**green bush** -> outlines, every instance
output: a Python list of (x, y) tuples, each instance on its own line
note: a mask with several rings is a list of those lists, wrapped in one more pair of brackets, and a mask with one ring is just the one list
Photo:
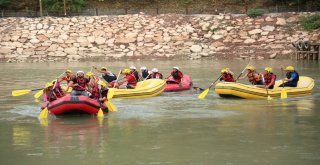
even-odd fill
[(249, 17), (253, 17), (262, 16), (264, 14), (264, 10), (263, 9), (259, 9), (251, 8), (253, 9), (249, 9), (247, 13), (247, 14)]
[(320, 27), (320, 14), (315, 14), (315, 15), (303, 17), (300, 18), (300, 23), (302, 27), (306, 30), (312, 30), (319, 29)]

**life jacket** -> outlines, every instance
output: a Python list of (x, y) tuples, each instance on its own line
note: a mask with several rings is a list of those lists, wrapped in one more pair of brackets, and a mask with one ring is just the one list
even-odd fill
[[(145, 70), (141, 72), (142, 78), (144, 78), (145, 79), (149, 74), (148, 71), (149, 70)], [(150, 76), (147, 78), (149, 79), (150, 77)]]
[(151, 78), (158, 79), (163, 79), (163, 75), (162, 74), (157, 72), (158, 73), (155, 73), (151, 74)]
[(136, 80), (139, 80), (139, 74), (136, 70), (132, 72), (132, 73)]
[(290, 72), (286, 73), (286, 77), (289, 79), (290, 79), (292, 74), (295, 73), (297, 74), (297, 77), (290, 82), (295, 82), (296, 84), (299, 80), (299, 74), (295, 71), (292, 72)]
[(44, 101), (47, 101), (51, 102), (57, 99), (56, 95), (54, 94), (53, 90), (44, 89), (43, 91), (44, 93)]
[(66, 76), (62, 78), (63, 80), (67, 81), (68, 84), (72, 79), (72, 77), (70, 76)]
[(222, 80), (226, 82), (235, 82), (235, 81), (232, 74), (228, 73), (227, 74), (223, 74), (220, 80)]
[[(249, 79), (249, 83), (250, 82), (255, 85), (255, 84), (259, 84), (260, 83), (257, 83), (262, 81), (262, 76), (259, 74), (255, 72), (249, 72), (251, 73), (247, 73), (249, 74), (247, 75)], [(259, 76), (254, 76), (257, 75)]]
[(117, 76), (110, 72), (107, 72), (109, 73), (102, 75), (104, 76), (102, 76), (104, 80), (105, 78), (105, 81), (109, 83), (113, 81), (117, 80)]
[(92, 92), (90, 97), (97, 100), (100, 98), (100, 90), (97, 84), (94, 84), (92, 88)]
[(73, 89), (77, 91), (84, 91), (87, 83), (88, 79), (84, 78), (81, 78), (77, 77), (76, 80), (77, 81), (73, 83), (78, 83), (79, 86), (74, 86)]
[(128, 80), (127, 85), (129, 85), (136, 86), (137, 82), (137, 81), (134, 75), (133, 74), (129, 74), (124, 77)]
[(179, 84), (181, 81), (181, 79), (183, 76), (182, 72), (178, 71), (173, 71), (172, 70), (171, 75)]
[(53, 94), (54, 94), (56, 98), (60, 98), (64, 96), (65, 96), (65, 94), (61, 88), (60, 86), (53, 89)]
[[(264, 74), (263, 77), (264, 75), (265, 84), (268, 85), (270, 84), (273, 78), (275, 78), (273, 79), (276, 80), (276, 75), (272, 73), (268, 74)], [(273, 86), (275, 85), (275, 81), (274, 82), (270, 85)]]

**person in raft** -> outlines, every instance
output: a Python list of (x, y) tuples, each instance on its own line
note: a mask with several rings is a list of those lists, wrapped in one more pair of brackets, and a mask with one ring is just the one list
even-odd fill
[(41, 109), (43, 109), (48, 106), (49, 103), (55, 100), (64, 96), (65, 96), (65, 94), (61, 88), (60, 84), (54, 80), (51, 82), (46, 84), (44, 89), (43, 90), (43, 104), (41, 105)]
[(66, 81), (68, 83), (75, 77), (72, 72), (71, 70), (66, 70), (65, 72), (65, 76), (61, 77), (58, 78), (58, 82)]
[[(293, 66), (288, 66), (285, 68), (286, 74), (286, 78), (283, 79), (284, 83), (278, 86), (281, 87), (297, 87), (299, 79), (299, 75), (295, 70)], [(282, 66), (281, 69), (283, 70)]]
[(141, 71), (141, 75), (140, 73), (139, 80), (151, 79), (150, 78), (150, 77), (149, 75), (148, 77), (149, 73), (148, 69), (144, 66), (143, 65), (140, 69)]
[(133, 74), (134, 75), (136, 80), (138, 81), (139, 79), (139, 75), (138, 71), (137, 71), (135, 66), (131, 66), (130, 68), (131, 74)]
[(85, 78), (85, 76), (83, 75), (85, 75), (83, 71), (77, 71), (76, 76), (76, 77), (71, 80), (68, 85), (70, 87), (72, 87), (73, 91), (72, 89), (71, 95), (76, 96), (81, 95), (88, 96), (87, 91), (86, 91), (88, 86), (89, 80), (90, 79)]
[[(117, 84), (116, 85), (117, 88), (124, 89), (134, 89), (137, 83), (137, 81), (134, 75), (132, 74), (131, 73), (130, 69), (125, 69), (120, 73), (125, 75), (123, 79), (119, 80)], [(121, 84), (120, 86), (118, 85)]]
[(263, 83), (261, 74), (257, 73), (254, 66), (249, 66), (245, 69), (247, 69), (247, 74), (243, 75), (245, 76), (239, 78), (239, 79), (243, 79), (247, 77), (249, 81), (252, 85), (264, 85), (264, 83)]
[(102, 67), (99, 69), (97, 69), (97, 68), (93, 66), (93, 68), (99, 72), (100, 73), (102, 73), (102, 77), (107, 83), (107, 87), (112, 88), (116, 82), (117, 78), (117, 76), (113, 73), (110, 71), (108, 71), (106, 67)]
[(161, 74), (157, 68), (154, 68), (150, 71), (152, 71), (152, 74), (149, 76), (153, 79), (163, 79), (163, 77), (162, 72)]
[(177, 66), (173, 67), (173, 70), (170, 74), (166, 79), (167, 79), (166, 82), (168, 84), (180, 84), (181, 82), (182, 77), (183, 79), (183, 74)]
[(101, 103), (100, 105), (102, 109), (104, 112), (108, 112), (108, 109), (106, 103), (105, 105), (105, 101), (107, 101), (108, 88), (107, 87), (106, 83), (101, 80), (97, 81), (92, 89), (90, 98), (94, 99), (100, 102)]
[(270, 67), (266, 67), (265, 69), (265, 73), (263, 75), (264, 80), (265, 84), (266, 85), (255, 85), (260, 88), (273, 89), (275, 84), (276, 79), (276, 75), (274, 74), (273, 73), (273, 69)]
[(101, 81), (99, 77), (95, 75), (93, 75), (95, 74), (91, 72), (87, 72), (86, 75), (89, 80), (88, 87), (88, 91), (91, 95), (88, 97), (97, 99), (99, 98), (99, 94), (96, 93), (99, 93), (98, 84), (97, 85), (98, 81)]
[(234, 78), (233, 77), (234, 73), (232, 71), (231, 72), (229, 68), (225, 68), (221, 70), (221, 76), (220, 81), (229, 82), (235, 82)]

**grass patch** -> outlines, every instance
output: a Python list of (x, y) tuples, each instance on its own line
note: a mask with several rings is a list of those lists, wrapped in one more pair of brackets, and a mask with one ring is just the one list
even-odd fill
[(264, 14), (264, 10), (263, 9), (259, 9), (253, 8), (248, 10), (247, 14), (249, 17), (253, 17), (262, 16)]
[(320, 14), (315, 14), (315, 15), (300, 17), (300, 23), (302, 27), (306, 30), (312, 31), (311, 30), (319, 29), (320, 27)]

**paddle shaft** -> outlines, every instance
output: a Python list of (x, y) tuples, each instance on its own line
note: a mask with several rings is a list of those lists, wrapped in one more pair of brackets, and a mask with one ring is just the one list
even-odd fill
[(121, 72), (121, 68), (117, 76), (116, 81), (113, 86), (113, 88), (114, 88), (119, 78)]
[(217, 79), (213, 82), (211, 84), (208, 89), (212, 89), (210, 88), (223, 76), (221, 75), (217, 78), (219, 79)]
[(235, 81), (236, 82), (242, 75), (248, 66), (249, 66), (250, 62), (249, 60), (249, 62), (239, 75)]

